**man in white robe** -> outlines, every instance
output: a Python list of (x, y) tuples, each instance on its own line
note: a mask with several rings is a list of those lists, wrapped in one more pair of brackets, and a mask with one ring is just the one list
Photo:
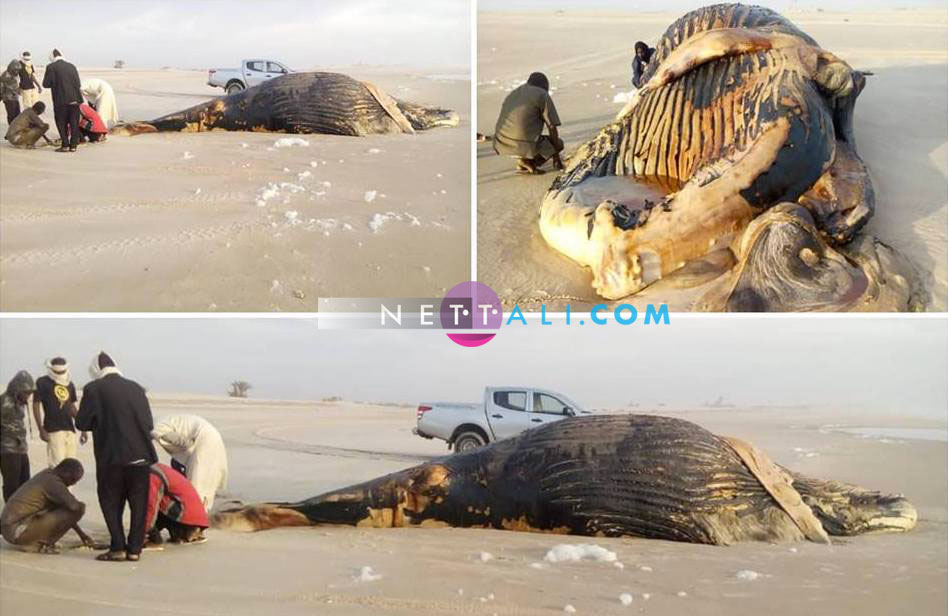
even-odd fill
[(226, 452), (223, 440), (218, 430), (206, 420), (196, 415), (184, 414), (167, 417), (158, 421), (152, 432), (152, 436), (164, 450), (170, 454), (182, 473), (189, 479), (204, 504), (206, 511), (211, 511), (217, 491), (225, 489), (228, 475), (228, 468)]
[(92, 105), (103, 122), (110, 128), (116, 124), (119, 120), (116, 101), (113, 89), (108, 82), (98, 78), (82, 79), (81, 88), (81, 93)]

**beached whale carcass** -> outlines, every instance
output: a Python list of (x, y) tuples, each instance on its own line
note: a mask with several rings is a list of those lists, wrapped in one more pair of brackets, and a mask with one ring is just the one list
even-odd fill
[(643, 76), (648, 81), (617, 118), (573, 155), (565, 172), (553, 182), (540, 207), (540, 231), (550, 246), (592, 270), (594, 289), (609, 300), (628, 296), (715, 252), (728, 251), (728, 258), (710, 260), (722, 266), (717, 284), (692, 304), (695, 310), (901, 310), (917, 308), (920, 302), (916, 275), (911, 265), (886, 244), (859, 233), (874, 212), (875, 196), (869, 172), (857, 153), (853, 129), (854, 104), (866, 82), (866, 73), (855, 70), (776, 12), (759, 6), (720, 4), (691, 11), (670, 25), (658, 43)]
[(219, 97), (184, 110), (163, 116), (149, 122), (139, 122), (118, 126), (114, 132), (130, 134), (171, 131), (192, 132), (215, 130), (277, 132), (302, 134), (312, 133), (361, 136), (373, 134), (406, 133), (438, 127), (456, 127), (459, 123), (459, 114), (450, 110), (420, 105), (395, 99), (374, 85), (342, 74), (325, 72), (292, 73), (271, 79), (235, 94)]
[(915, 527), (916, 510), (902, 495), (886, 495), (838, 482), (807, 478), (781, 468), (753, 446), (736, 439), (717, 436), (695, 424), (675, 418), (646, 415), (602, 415), (565, 419), (473, 451), (441, 458), (364, 483), (337, 490), (299, 502), (252, 505), (216, 514), (213, 526), (238, 530), (262, 530), (276, 527), (339, 524), (374, 527), (442, 526), (476, 527), (583, 535), (628, 536), (722, 545), (743, 541), (796, 541), (805, 539), (826, 543), (831, 535), (852, 535), (875, 531), (904, 531)]

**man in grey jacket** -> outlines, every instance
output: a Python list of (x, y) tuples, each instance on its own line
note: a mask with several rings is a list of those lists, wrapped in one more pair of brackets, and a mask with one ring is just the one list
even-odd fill
[(3, 394), (0, 394), (0, 472), (3, 484), (2, 491), (5, 503), (18, 488), (30, 479), (30, 470), (25, 420), (30, 399), (35, 389), (34, 380), (27, 371), (20, 371), (12, 378)]

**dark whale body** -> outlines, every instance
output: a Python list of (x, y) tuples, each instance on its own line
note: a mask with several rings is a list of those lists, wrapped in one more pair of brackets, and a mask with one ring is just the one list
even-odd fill
[[(550, 424), (470, 452), (441, 458), (392, 474), (295, 503), (272, 503), (243, 507), (215, 515), (215, 527), (257, 531), (280, 526), (335, 524), (380, 527), (423, 526), (477, 527), (594, 536), (628, 536), (722, 545), (743, 541), (797, 541), (807, 537), (726, 440), (682, 419), (646, 415), (577, 417)], [(916, 509), (901, 496), (887, 496), (838, 482), (815, 480), (792, 474), (793, 487), (828, 535), (851, 535), (869, 531), (906, 530), (915, 525)]]
[(146, 122), (120, 126), (118, 130), (132, 133), (176, 131), (191, 132), (214, 130), (275, 132), (301, 134), (327, 134), (357, 136), (411, 132), (442, 126), (458, 126), (459, 119), (456, 112), (395, 100), (374, 86), (339, 73), (308, 72), (287, 74), (231, 95), (225, 96)]

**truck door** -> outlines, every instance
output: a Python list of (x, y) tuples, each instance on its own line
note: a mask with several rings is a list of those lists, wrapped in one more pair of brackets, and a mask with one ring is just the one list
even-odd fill
[(244, 68), (244, 76), (247, 88), (252, 87), (262, 83), (265, 79), (266, 72), (265, 71), (265, 61), (261, 60), (252, 60), (246, 62)]
[(266, 69), (265, 79), (269, 79), (280, 76), (287, 73), (289, 71), (277, 63), (268, 61), (266, 64)]
[(537, 427), (544, 424), (561, 420), (571, 416), (569, 405), (552, 395), (540, 392), (533, 392), (533, 400), (531, 418), (532, 427)]
[(536, 425), (530, 422), (531, 416), (528, 407), (529, 400), (527, 390), (494, 390), (486, 402), (488, 419), (495, 438), (499, 440), (513, 436)]

